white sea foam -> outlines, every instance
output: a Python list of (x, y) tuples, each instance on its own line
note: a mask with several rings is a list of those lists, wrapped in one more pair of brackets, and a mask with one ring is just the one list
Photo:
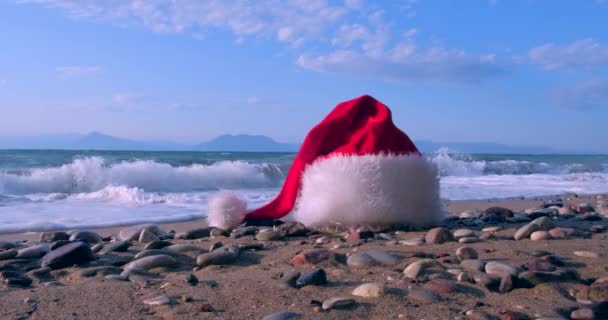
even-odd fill
[(174, 166), (149, 160), (125, 161), (107, 165), (102, 157), (88, 157), (74, 160), (70, 163), (57, 167), (32, 169), (26, 174), (0, 173), (0, 194), (65, 193), (76, 193), (97, 191), (111, 185), (116, 186), (137, 187), (146, 191), (175, 192), (198, 190), (216, 190), (220, 188), (252, 188), (269, 187), (277, 184), (271, 174), (272, 166), (268, 164), (264, 165), (253, 164), (242, 161), (221, 161), (208, 165), (196, 164), (188, 166)]

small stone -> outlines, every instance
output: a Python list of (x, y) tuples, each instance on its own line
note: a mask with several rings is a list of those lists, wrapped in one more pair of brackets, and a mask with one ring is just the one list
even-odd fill
[(428, 269), (434, 267), (443, 269), (443, 266), (437, 261), (433, 259), (423, 259), (414, 262), (408, 265), (403, 272), (404, 276), (411, 279), (416, 279)]
[(533, 271), (541, 271), (546, 272), (555, 271), (556, 267), (550, 262), (543, 259), (537, 258), (533, 258), (529, 260), (527, 264), (528, 270)]
[(480, 241), (480, 239), (476, 237), (463, 237), (458, 240), (459, 243), (467, 244), (468, 243), (475, 243)]
[(503, 228), (499, 226), (492, 226), (490, 227), (486, 227), (481, 230), (483, 232), (488, 232), (492, 233), (501, 231)]
[(291, 263), (294, 265), (298, 265), (309, 264), (314, 265), (319, 264), (326, 261), (337, 261), (336, 254), (330, 251), (325, 249), (317, 250), (303, 252), (298, 254), (291, 259)]
[(126, 252), (131, 245), (131, 241), (116, 241), (108, 244), (103, 247), (104, 248), (99, 251), (99, 254), (107, 254), (113, 252)]
[(470, 273), (466, 272), (462, 272), (457, 275), (457, 281), (460, 282), (474, 282), (474, 280)]
[(325, 269), (320, 268), (305, 274), (300, 275), (300, 276), (296, 281), (296, 287), (299, 288), (310, 285), (316, 285), (318, 286), (327, 284), (327, 279)]
[(309, 230), (306, 226), (301, 223), (297, 222), (284, 222), (286, 223), (280, 225), (275, 228), (276, 230), (284, 232), (287, 237), (302, 237), (307, 235), (309, 231)]
[(475, 259), (466, 259), (461, 261), (460, 265), (464, 268), (471, 271), (483, 271), (485, 266), (485, 262)]
[(455, 241), (454, 237), (451, 232), (447, 229), (442, 227), (438, 227), (432, 229), (427, 232), (425, 237), (426, 243), (433, 244), (441, 244), (446, 242)]
[(490, 207), (484, 211), (483, 216), (494, 215), (501, 217), (511, 217), (514, 215), (513, 211), (507, 208), (501, 207)]
[(580, 257), (589, 258), (599, 258), (599, 254), (595, 252), (589, 251), (574, 251), (573, 254)]
[(513, 276), (517, 276), (519, 270), (516, 268), (500, 262), (492, 261), (488, 262), (485, 266), (485, 270), (487, 274), (502, 276), (508, 274)]
[(322, 305), (322, 309), (324, 310), (339, 309), (348, 308), (352, 307), (356, 305), (356, 301), (354, 299), (346, 297), (333, 297), (323, 301)]
[(49, 245), (47, 244), (39, 244), (33, 246), (21, 249), (18, 250), (18, 253), (16, 257), (18, 259), (36, 259), (41, 257), (51, 251)]
[(476, 250), (474, 248), (464, 246), (466, 247), (460, 247), (456, 250), (456, 254), (457, 258), (461, 260), (472, 259), (476, 259), (478, 258), (478, 254)]
[(589, 228), (590, 232), (595, 233), (600, 233), (605, 231), (606, 230), (606, 226), (597, 224), (599, 225), (593, 225)]
[(285, 237), (285, 233), (281, 231), (277, 231), (270, 229), (271, 230), (258, 232), (255, 237), (257, 241), (277, 241), (281, 240)]
[(424, 238), (413, 238), (415, 239), (409, 239), (401, 240), (397, 243), (407, 246), (419, 246), (425, 243), (425, 242)]
[(352, 255), (347, 258), (347, 265), (353, 267), (367, 267), (379, 265), (390, 266), (398, 264), (401, 260), (400, 258), (392, 254), (383, 251), (377, 250), (368, 250), (366, 251), (360, 252)]
[(143, 229), (141, 232), (139, 237), (138, 240), (139, 243), (149, 243), (154, 241), (158, 241), (159, 239), (156, 235), (147, 229)]
[(200, 229), (195, 229), (187, 231), (184, 236), (184, 239), (195, 239), (206, 238), (210, 236), (210, 233), (213, 228), (198, 228)]
[(13, 243), (15, 242), (7, 241), (0, 241), (0, 250), (7, 250), (12, 249), (17, 247), (17, 244)]
[(544, 216), (536, 219), (529, 223), (538, 225), (538, 230), (543, 231), (547, 231), (555, 227), (553, 220), (548, 217)]
[(549, 232), (547, 231), (535, 231), (530, 235), (530, 239), (534, 241), (546, 240), (551, 239), (551, 236)]
[(424, 287), (438, 294), (450, 294), (454, 292), (455, 290), (455, 286), (453, 282), (449, 280), (443, 279), (436, 279), (425, 283)]
[(471, 237), (475, 235), (475, 231), (470, 229), (457, 229), (459, 230), (455, 230), (453, 233), (454, 238), (458, 239), (464, 237)]
[(125, 271), (131, 269), (140, 269), (147, 270), (159, 267), (163, 267), (172, 266), (178, 262), (172, 257), (167, 255), (152, 255), (154, 256), (149, 256), (138, 259), (125, 265), (124, 268)]
[(388, 288), (384, 284), (378, 283), (366, 283), (359, 286), (353, 290), (352, 295), (363, 297), (379, 297), (383, 296), (388, 292)]
[(90, 244), (94, 244), (97, 243), (102, 242), (102, 238), (96, 232), (92, 231), (88, 231), (84, 230), (86, 231), (77, 231), (71, 234), (69, 240), (73, 242), (80, 241)]
[(86, 243), (78, 241), (68, 244), (50, 252), (41, 258), (41, 267), (49, 267), (53, 269), (59, 269), (71, 266), (84, 264), (95, 259), (90, 247)]
[(529, 238), (532, 233), (539, 230), (539, 224), (530, 223), (521, 227), (515, 232), (514, 239), (516, 240), (520, 240)]
[(73, 242), (67, 240), (59, 240), (51, 244), (50, 248), (51, 250), (55, 250), (62, 246), (66, 245)]
[(26, 276), (22, 273), (17, 271), (0, 271), (0, 282), (8, 286), (26, 287), (30, 286), (32, 282), (31, 278)]
[(261, 319), (264, 320), (284, 320), (295, 319), (300, 317), (300, 315), (296, 313), (287, 311), (280, 311), (265, 316)]
[(166, 250), (162, 249), (152, 249), (150, 250), (145, 250), (141, 251), (134, 256), (134, 260), (142, 259), (142, 258), (151, 256), (160, 255), (167, 255), (175, 258), (175, 257), (179, 256), (177, 254), (171, 251)]
[(530, 318), (526, 315), (520, 312), (508, 311), (500, 315), (500, 320), (530, 320)]
[(214, 242), (214, 244), (213, 242), (209, 248), (209, 252), (211, 252), (223, 246), (224, 244), (221, 242)]
[(593, 312), (594, 311), (589, 308), (580, 308), (582, 309), (578, 309), (571, 312), (570, 318), (574, 320), (592, 320), (596, 319), (596, 318)]
[(173, 244), (162, 249), (165, 250), (170, 251), (176, 253), (197, 252), (205, 251), (204, 250), (204, 249), (195, 245), (189, 244)]
[(223, 265), (230, 264), (237, 260), (240, 253), (240, 249), (233, 245), (229, 245), (231, 246), (221, 247), (211, 252), (202, 254), (198, 256), (196, 262), (197, 266), (201, 267), (205, 267), (209, 265)]
[(209, 237), (225, 237), (229, 235), (226, 231), (219, 228), (214, 228), (210, 230)]
[(196, 286), (199, 282), (198, 278), (193, 274), (188, 274), (185, 279), (186, 283), (187, 283), (192, 286)]
[(499, 286), (500, 282), (500, 278), (495, 278), (497, 277), (490, 276), (484, 273), (478, 273), (473, 276), (475, 283), (484, 287), (488, 289), (488, 290), (495, 291)]
[(109, 274), (111, 275), (107, 275), (103, 278), (110, 280), (117, 281), (128, 281), (128, 278), (124, 276), (117, 274)]
[(160, 234), (160, 230), (158, 226), (154, 224), (142, 224), (128, 227), (120, 230), (118, 237), (120, 240), (127, 241), (136, 241), (140, 238), (141, 231), (145, 229), (155, 234)]
[(509, 292), (514, 288), (515, 278), (513, 275), (507, 274), (502, 276), (500, 281), (499, 288), (499, 292), (504, 294)]
[(45, 232), (41, 234), (40, 241), (43, 242), (54, 242), (60, 240), (68, 240), (69, 238), (68, 234), (65, 232)]
[(165, 305), (171, 304), (171, 298), (165, 295), (162, 295), (149, 299), (144, 300), (143, 303), (145, 304), (154, 306)]
[(119, 268), (111, 266), (95, 266), (97, 267), (92, 267), (81, 269), (77, 273), (79, 277), (86, 278), (94, 277), (98, 275), (105, 275), (103, 276), (114, 274), (114, 275), (119, 274), (123, 271)]
[(11, 249), (4, 251), (0, 251), (0, 261), (13, 259), (14, 258), (18, 255), (18, 250), (16, 249)]

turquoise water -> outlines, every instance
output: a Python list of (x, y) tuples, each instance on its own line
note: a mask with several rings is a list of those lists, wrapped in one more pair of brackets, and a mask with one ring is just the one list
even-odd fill
[[(139, 222), (156, 222), (185, 220), (204, 216), (208, 197), (220, 189), (232, 189), (246, 199), (252, 208), (264, 204), (277, 194), (294, 157), (294, 153), (182, 152), (90, 151), (0, 150), (0, 232), (62, 228), (101, 226)], [(608, 156), (596, 155), (510, 155), (454, 154), (444, 151), (425, 155), (439, 167), (442, 198), (456, 200), (538, 196), (568, 193), (595, 193), (608, 192)]]

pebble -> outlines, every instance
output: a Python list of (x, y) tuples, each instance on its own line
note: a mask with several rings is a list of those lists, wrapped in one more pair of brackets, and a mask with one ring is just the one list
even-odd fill
[(0, 241), (0, 250), (7, 250), (12, 249), (17, 247), (17, 244), (13, 243), (15, 242), (7, 241)]
[(456, 251), (456, 255), (458, 259), (462, 260), (473, 259), (477, 259), (478, 257), (478, 253), (474, 248), (465, 246), (466, 247), (459, 247)]
[(433, 244), (441, 244), (446, 242), (450, 242), (455, 240), (453, 234), (447, 229), (442, 227), (438, 227), (430, 230), (426, 233), (425, 237), (426, 243)]
[(529, 238), (532, 233), (539, 230), (539, 224), (530, 223), (521, 227), (515, 232), (514, 239), (516, 240), (520, 240)]
[(386, 285), (379, 283), (366, 283), (359, 286), (352, 291), (352, 295), (356, 296), (365, 297), (379, 297), (383, 296), (388, 292), (388, 288)]
[(460, 282), (474, 282), (474, 280), (470, 273), (466, 272), (462, 272), (457, 275), (457, 281)]
[(58, 240), (50, 245), (50, 249), (53, 250), (57, 249), (58, 248), (67, 244), (71, 243), (71, 241), (67, 240)]
[(105, 275), (103, 276), (111, 275), (115, 275), (120, 274), (122, 270), (119, 268), (111, 266), (95, 266), (97, 267), (92, 267), (86, 268), (79, 270), (78, 274), (80, 277), (87, 278), (94, 277), (98, 275)]
[(475, 243), (480, 241), (481, 240), (477, 237), (463, 237), (458, 240), (459, 243), (467, 244), (465, 243)]
[(192, 286), (196, 286), (199, 282), (198, 278), (193, 274), (190, 274), (185, 277), (186, 284), (187, 283)]
[(404, 269), (403, 273), (407, 278), (414, 279), (418, 278), (421, 274), (425, 272), (428, 268), (435, 267), (443, 268), (443, 266), (437, 261), (433, 259), (425, 259), (419, 260), (414, 262), (410, 264)]
[(555, 227), (553, 220), (551, 218), (544, 216), (543, 216), (536, 219), (529, 223), (538, 225), (540, 231), (547, 231)]
[(536, 241), (542, 240), (546, 240), (551, 239), (551, 236), (549, 232), (547, 231), (535, 231), (530, 235), (530, 239)]
[(499, 226), (492, 226), (490, 227), (486, 227), (481, 230), (483, 232), (497, 232), (502, 230), (503, 228)]
[(444, 295), (453, 293), (456, 290), (453, 282), (449, 280), (443, 279), (436, 279), (428, 282), (424, 284), (424, 287), (430, 290), (435, 293)]
[(32, 282), (31, 278), (28, 277), (22, 273), (18, 271), (0, 271), (0, 282), (8, 286), (13, 286), (26, 287), (30, 286)]
[(60, 240), (68, 240), (69, 238), (68, 234), (65, 232), (43, 232), (40, 237), (40, 241), (43, 242), (54, 242)]
[(18, 250), (16, 249), (11, 249), (4, 251), (0, 251), (0, 261), (13, 259), (14, 258), (18, 255)]
[(75, 242), (76, 241), (80, 241), (85, 242), (89, 244), (93, 244), (97, 243), (102, 242), (102, 238), (97, 233), (93, 231), (89, 231), (85, 230), (86, 231), (77, 231), (71, 234), (69, 241)]
[(173, 245), (173, 243), (169, 241), (163, 240), (156, 240), (158, 241), (153, 241), (145, 245), (144, 250), (155, 249), (161, 249), (171, 245)]
[(152, 249), (150, 250), (143, 250), (138, 253), (134, 256), (134, 260), (137, 260), (146, 257), (158, 255), (167, 255), (173, 257), (177, 257), (177, 254), (171, 251), (166, 250), (162, 249)]
[(103, 277), (106, 279), (116, 281), (128, 281), (128, 278), (124, 276), (117, 274), (110, 274)]
[(486, 273), (492, 275), (497, 275), (501, 276), (507, 274), (514, 276), (518, 276), (517, 275), (519, 271), (518, 268), (513, 267), (509, 265), (500, 262), (492, 261), (487, 263), (486, 262), (485, 269)]
[(470, 229), (458, 229), (453, 232), (453, 234), (454, 238), (458, 239), (464, 237), (470, 237), (475, 235), (475, 231)]
[(212, 229), (215, 229), (213, 228), (197, 228), (199, 229), (195, 229), (187, 231), (183, 236), (184, 239), (196, 239), (205, 238), (209, 237)]
[(265, 316), (261, 319), (264, 320), (284, 320), (295, 319), (300, 317), (300, 315), (296, 313), (287, 311), (280, 311)]
[(164, 267), (173, 265), (178, 262), (172, 257), (168, 255), (152, 255), (154, 256), (149, 256), (138, 259), (125, 265), (124, 268), (125, 271), (136, 268), (140, 269), (147, 270), (159, 267)]
[(370, 250), (361, 252), (352, 255), (347, 258), (347, 265), (353, 267), (366, 267), (378, 265), (390, 266), (398, 264), (401, 260), (400, 258), (390, 253), (378, 250)]
[(325, 270), (320, 268), (311, 272), (300, 275), (296, 281), (296, 287), (299, 288), (310, 285), (323, 285), (327, 284), (327, 278)]
[(149, 305), (155, 306), (171, 304), (172, 300), (166, 295), (162, 295), (149, 299), (144, 300), (143, 303)]
[(502, 276), (500, 281), (499, 288), (499, 292), (504, 294), (509, 292), (514, 288), (515, 278), (512, 274), (507, 274)]
[(234, 245), (230, 245), (225, 247), (221, 247), (211, 252), (202, 254), (197, 257), (196, 262), (197, 266), (201, 267), (205, 267), (209, 265), (223, 265), (230, 264), (237, 260), (240, 253), (240, 249)]
[(494, 215), (502, 217), (511, 217), (514, 215), (513, 211), (507, 208), (501, 207), (491, 207), (487, 209), (486, 209), (483, 214), (485, 216), (490, 215)]
[(533, 271), (541, 271), (546, 272), (555, 271), (556, 269), (555, 265), (554, 265), (550, 262), (540, 258), (531, 258), (527, 263), (528, 270)]
[(95, 259), (90, 247), (84, 242), (79, 241), (71, 243), (49, 252), (41, 258), (41, 267), (49, 267), (53, 269), (59, 269), (71, 266), (84, 264)]
[(325, 249), (315, 250), (300, 253), (295, 256), (290, 260), (293, 265), (298, 265), (309, 264), (314, 265), (319, 264), (326, 261), (337, 261), (336, 254), (328, 250)]
[(51, 251), (50, 246), (47, 244), (39, 244), (33, 246), (21, 249), (18, 250), (18, 253), (16, 257), (18, 259), (36, 259), (41, 257)]
[(595, 252), (589, 251), (574, 251), (573, 254), (580, 257), (591, 258), (599, 258), (599, 254)]
[(425, 243), (425, 242), (424, 238), (416, 238), (412, 239), (401, 240), (397, 243), (407, 246), (419, 246)]
[(464, 268), (471, 271), (483, 271), (485, 266), (485, 262), (475, 259), (466, 259), (461, 261), (460, 265)]
[(282, 231), (274, 230), (270, 229), (267, 231), (262, 231), (257, 233), (255, 237), (257, 241), (277, 241), (281, 240), (285, 237), (285, 233)]
[(476, 284), (483, 286), (488, 289), (490, 290), (494, 290), (498, 287), (500, 282), (500, 278), (493, 277), (488, 275), (484, 273), (476, 273), (478, 274), (474, 274), (473, 278)]
[(276, 230), (281, 231), (285, 233), (287, 237), (302, 237), (307, 235), (310, 230), (304, 225), (302, 223), (296, 222), (286, 222), (276, 227)]
[(146, 244), (154, 241), (158, 241), (159, 239), (156, 234), (155, 234), (147, 229), (142, 229), (142, 230), (138, 239), (138, 242), (141, 243), (146, 243)]
[(104, 248), (99, 251), (100, 254), (105, 254), (113, 252), (126, 252), (131, 245), (131, 241), (116, 241), (108, 244), (103, 247)]
[(163, 248), (163, 250), (171, 251), (172, 252), (177, 253), (194, 252), (198, 252), (205, 251), (204, 249), (195, 245), (187, 244), (173, 244), (171, 245)]
[(348, 308), (352, 307), (356, 305), (356, 301), (354, 299), (347, 297), (331, 297), (333, 298), (326, 299), (322, 304), (322, 309), (325, 310), (337, 309)]
[(154, 224), (141, 224), (139, 225), (131, 226), (120, 230), (118, 236), (119, 239), (125, 241), (137, 241), (139, 238), (142, 230), (145, 229), (155, 234), (160, 234), (160, 230), (158, 226)]
[(478, 210), (467, 210), (465, 211), (464, 211), (458, 216), (462, 219), (466, 219), (477, 218), (481, 217), (481, 216), (483, 212), (482, 212)]

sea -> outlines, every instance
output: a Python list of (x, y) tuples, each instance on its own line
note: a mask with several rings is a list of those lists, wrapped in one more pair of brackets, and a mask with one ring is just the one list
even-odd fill
[[(98, 227), (148, 222), (175, 222), (204, 217), (208, 198), (219, 190), (232, 190), (247, 200), (249, 207), (254, 208), (268, 202), (278, 193), (295, 155), (291, 153), (189, 152), (8, 150), (0, 150), (0, 233)], [(608, 193), (608, 155), (554, 155), (464, 154), (441, 149), (424, 155), (439, 167), (441, 198), (447, 200), (490, 199), (544, 196), (570, 193), (581, 194)]]

